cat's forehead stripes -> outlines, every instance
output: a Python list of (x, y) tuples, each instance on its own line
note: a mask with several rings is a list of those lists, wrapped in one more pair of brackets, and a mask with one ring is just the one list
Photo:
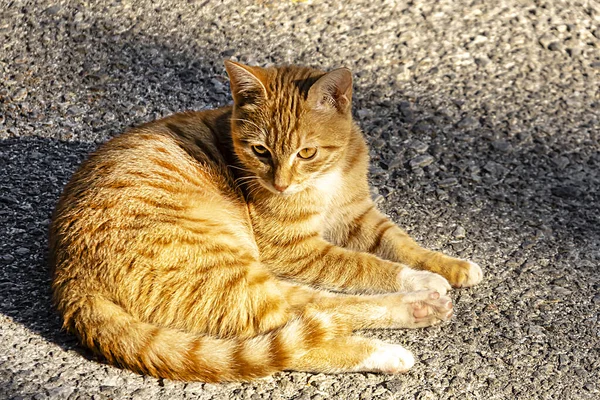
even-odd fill
[[(242, 78), (238, 77), (233, 86), (241, 90), (242, 96), (236, 117), (243, 134), (243, 141), (249, 144), (260, 144), (268, 147), (277, 158), (285, 158), (307, 146), (311, 146), (310, 141), (316, 139), (319, 133), (310, 129), (309, 115), (307, 115), (308, 105), (308, 97), (311, 87), (326, 73), (309, 67), (284, 66), (283, 67), (262, 69), (254, 68), (251, 75), (244, 71)], [(245, 90), (251, 90), (253, 94), (243, 98)], [(266, 91), (261, 93), (261, 86)]]
[(285, 67), (273, 71), (269, 84), (270, 95), (268, 103), (271, 114), (269, 129), (271, 145), (284, 154), (288, 154), (298, 149), (306, 138), (302, 136), (306, 133), (300, 131), (300, 123), (305, 111), (305, 102), (309, 88), (320, 75), (317, 71), (306, 68), (302, 69)]

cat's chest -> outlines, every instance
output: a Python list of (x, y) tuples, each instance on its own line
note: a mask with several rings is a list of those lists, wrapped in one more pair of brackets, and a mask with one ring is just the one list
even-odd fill
[(253, 203), (248, 206), (255, 234), (261, 243), (264, 238), (267, 242), (282, 235), (301, 236), (308, 233), (318, 231), (324, 236), (336, 225), (340, 217), (339, 206), (341, 194), (345, 187), (341, 171), (335, 170), (318, 178), (313, 183), (311, 189), (293, 198), (284, 199), (277, 197), (270, 198), (268, 202)]
[(339, 206), (340, 201), (344, 196), (343, 190), (345, 189), (345, 185), (344, 178), (340, 170), (336, 170), (321, 177), (316, 181), (314, 186), (317, 191), (316, 196), (318, 196), (320, 203), (320, 219), (319, 223), (322, 233), (325, 234), (339, 224), (338, 221), (340, 220), (342, 211)]
[(341, 170), (337, 169), (316, 179), (313, 185), (315, 191), (314, 195), (316, 196), (325, 214), (327, 213), (336, 200), (341, 194), (340, 192), (343, 186), (343, 179)]

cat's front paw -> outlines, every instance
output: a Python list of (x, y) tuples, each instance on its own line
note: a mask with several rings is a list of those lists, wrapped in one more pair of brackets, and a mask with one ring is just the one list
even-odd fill
[(462, 260), (468, 264), (463, 270), (462, 274), (460, 274), (455, 285), (457, 287), (470, 287), (475, 285), (481, 282), (483, 278), (483, 272), (480, 266), (476, 263), (470, 261)]
[(473, 262), (448, 256), (438, 252), (431, 252), (430, 256), (420, 262), (419, 270), (423, 270), (434, 271), (444, 277), (454, 287), (461, 288), (474, 286), (482, 281), (483, 277), (483, 272), (480, 266)]
[(483, 277), (483, 272), (480, 266), (473, 262), (461, 259), (444, 256), (440, 260), (439, 273), (445, 276), (449, 282), (453, 287), (462, 288), (474, 286), (482, 281)]
[(427, 271), (422, 271), (414, 270), (408, 267), (404, 267), (399, 273), (397, 278), (400, 285), (400, 291), (405, 292), (412, 292), (426, 290), (433, 290), (444, 296), (451, 287), (447, 280), (440, 275)]

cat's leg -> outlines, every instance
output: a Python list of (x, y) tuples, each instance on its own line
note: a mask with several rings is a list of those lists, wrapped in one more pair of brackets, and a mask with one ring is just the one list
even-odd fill
[[(336, 302), (335, 295), (327, 296), (300, 290), (292, 294), (277, 279), (261, 272), (258, 264), (254, 266), (238, 283), (221, 292), (220, 301), (210, 300), (211, 308), (192, 309), (184, 315), (192, 320), (204, 319), (208, 325), (194, 329), (172, 329), (176, 326), (147, 324), (134, 318), (124, 318), (117, 312), (126, 313), (113, 303), (108, 314), (119, 325), (117, 332), (126, 330), (132, 326), (144, 335), (137, 339), (144, 348), (141, 367), (134, 356), (126, 360), (144, 371), (158, 371), (153, 375), (173, 378), (200, 379), (212, 381), (231, 380), (247, 380), (268, 375), (278, 371), (291, 370), (335, 373), (357, 371), (374, 371), (392, 373), (407, 371), (414, 363), (414, 358), (410, 352), (402, 347), (352, 335), (352, 327), (360, 327), (351, 316), (354, 312), (366, 321), (370, 318), (357, 308), (356, 302)], [(206, 286), (196, 288), (196, 282), (186, 282), (181, 285), (190, 303), (202, 303), (207, 292)], [(413, 303), (436, 304), (435, 299), (419, 294)], [(411, 320), (426, 319), (422, 307), (412, 311)], [(381, 322), (385, 320), (392, 321), (392, 316), (377, 319)], [(350, 314), (339, 311), (346, 307), (351, 310)], [(320, 297), (328, 299), (319, 305)], [(123, 328), (123, 318), (127, 325)]]
[[(467, 286), (476, 283), (481, 277), (477, 266), (436, 253), (421, 248), (405, 233), (376, 210), (370, 200), (365, 204), (340, 206), (338, 210), (332, 211), (335, 227), (327, 226), (324, 233), (320, 213), (309, 208), (291, 215), (281, 210), (254, 211), (253, 228), (262, 263), (278, 276), (322, 288), (355, 293), (375, 293), (432, 289), (444, 294), (451, 287), (445, 277), (450, 278), (454, 286)], [(431, 271), (419, 271), (407, 267), (400, 262)], [(366, 210), (361, 213), (360, 209), (365, 206)]]
[(415, 364), (415, 359), (412, 353), (400, 345), (384, 343), (378, 340), (353, 335), (335, 338), (311, 349), (302, 356), (292, 362), (289, 369), (299, 371), (323, 373), (357, 372), (364, 371), (390, 373), (400, 373), (408, 371)]
[[(316, 233), (306, 233), (289, 241), (271, 242), (262, 247), (261, 260), (275, 275), (296, 282), (331, 290), (353, 293), (376, 293), (395, 292), (402, 289), (400, 277), (401, 270), (408, 268), (400, 264), (385, 260), (374, 255), (363, 252), (352, 251), (332, 244), (323, 239)], [(440, 292), (445, 293), (447, 284), (444, 280), (439, 287)]]
[[(268, 339), (268, 344), (261, 347), (272, 352), (268, 362), (278, 366), (282, 369), (299, 371), (333, 373), (368, 371), (390, 373), (396, 373), (405, 372), (414, 365), (414, 357), (411, 352), (399, 345), (389, 344), (373, 339), (352, 335), (350, 328), (350, 321), (336, 313), (316, 310), (311, 307), (306, 307), (279, 328), (249, 340), (261, 342)], [(257, 361), (257, 356), (253, 355), (253, 361)], [(251, 365), (245, 359), (245, 364)]]
[[(267, 332), (283, 325), (295, 315), (301, 315), (307, 311), (331, 315), (349, 334), (352, 330), (379, 328), (418, 328), (433, 325), (450, 318), (452, 314), (452, 302), (449, 297), (432, 290), (406, 293), (396, 293), (376, 295), (349, 295), (334, 293), (280, 280), (265, 271), (259, 263), (250, 263), (247, 267), (231, 268), (227, 270), (207, 272), (211, 277), (202, 276), (169, 286), (166, 281), (161, 283), (175, 293), (170, 302), (163, 297), (161, 303), (162, 307), (146, 304), (153, 315), (147, 318), (158, 324), (219, 337), (248, 337)], [(227, 282), (227, 287), (210, 290), (206, 283), (219, 280)], [(175, 324), (172, 320), (174, 307), (181, 311)]]
[(293, 298), (287, 297), (295, 307), (301, 308), (301, 316), (308, 321), (317, 320), (329, 327), (329, 332), (333, 336), (313, 346), (306, 352), (291, 362), (289, 368), (293, 370), (328, 373), (362, 371), (372, 371), (390, 373), (406, 372), (414, 363), (414, 358), (411, 352), (401, 346), (353, 335), (348, 331), (351, 329), (408, 327), (412, 328), (431, 325), (449, 318), (452, 314), (452, 304), (449, 298), (432, 291), (426, 291), (403, 294), (398, 293), (394, 294), (369, 296), (348, 296), (315, 291), (309, 288), (295, 287), (297, 291), (305, 293), (302, 297), (295, 293)]
[(224, 352), (223, 370), (236, 377), (261, 376), (283, 369), (301, 371), (335, 373), (365, 371), (392, 373), (405, 372), (414, 365), (414, 357), (410, 351), (399, 345), (353, 335), (351, 330), (370, 328), (414, 328), (432, 325), (452, 317), (452, 304), (450, 299), (435, 292), (398, 293), (368, 296), (355, 296), (330, 293), (281, 281), (262, 272), (257, 264), (247, 276), (246, 284), (223, 294), (222, 302), (228, 306), (213, 309), (211, 319), (220, 322), (234, 320), (241, 326), (239, 331), (230, 330), (226, 337), (238, 337)]
[(296, 313), (308, 309), (331, 314), (347, 323), (351, 330), (387, 328), (419, 328), (433, 325), (449, 319), (453, 313), (453, 306), (450, 298), (435, 291), (429, 290), (405, 293), (398, 293), (378, 295), (351, 295), (339, 294), (310, 288), (310, 287), (282, 282), (281, 289), (289, 305)]
[(383, 259), (367, 252), (356, 251), (334, 245), (325, 240), (315, 233), (305, 233), (289, 241), (270, 242), (263, 246), (261, 257), (263, 262), (275, 275), (298, 282), (321, 288), (352, 293), (378, 293), (432, 289), (444, 294), (451, 288), (446, 279), (439, 275), (433, 273), (413, 270), (405, 265)]
[[(403, 230), (378, 211), (370, 199), (363, 199), (347, 206), (346, 212), (339, 212), (345, 219), (339, 223), (339, 227), (335, 230), (333, 240), (344, 247), (359, 251), (364, 251), (375, 254), (385, 259), (406, 264), (417, 270), (433, 272), (444, 277), (455, 287), (468, 287), (477, 284), (482, 280), (483, 274), (481, 268), (476, 263), (451, 257), (438, 252), (425, 249), (420, 246)], [(417, 289), (416, 282), (424, 279), (423, 274), (412, 270), (404, 270), (402, 279), (406, 288)]]

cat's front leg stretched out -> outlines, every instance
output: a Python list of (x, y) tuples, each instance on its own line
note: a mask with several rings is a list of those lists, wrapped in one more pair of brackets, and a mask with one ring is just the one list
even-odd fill
[[(329, 233), (324, 236), (318, 227), (322, 226), (319, 214), (306, 210), (293, 216), (273, 208), (267, 212), (256, 207), (250, 207), (250, 213), (253, 219), (254, 232), (261, 254), (261, 260), (275, 275), (298, 282), (326, 289), (351, 293), (370, 293), (409, 292), (423, 290), (435, 290), (444, 296), (451, 287), (446, 279), (440, 275), (426, 271), (418, 271), (400, 263), (384, 259), (374, 254), (338, 245), (339, 241)], [(273, 228), (286, 225), (286, 230)], [(393, 224), (387, 220), (385, 224)]]
[(346, 214), (346, 220), (340, 224), (343, 228), (339, 230), (338, 239), (344, 247), (359, 251), (365, 251), (376, 255), (384, 259), (409, 265), (412, 269), (403, 269), (400, 278), (404, 290), (420, 290), (430, 288), (439, 289), (439, 280), (431, 275), (433, 273), (442, 277), (455, 287), (469, 287), (477, 284), (483, 279), (483, 273), (480, 267), (476, 263), (451, 257), (439, 252), (429, 250), (421, 247), (403, 230), (377, 209), (370, 199), (363, 199), (353, 211)]

